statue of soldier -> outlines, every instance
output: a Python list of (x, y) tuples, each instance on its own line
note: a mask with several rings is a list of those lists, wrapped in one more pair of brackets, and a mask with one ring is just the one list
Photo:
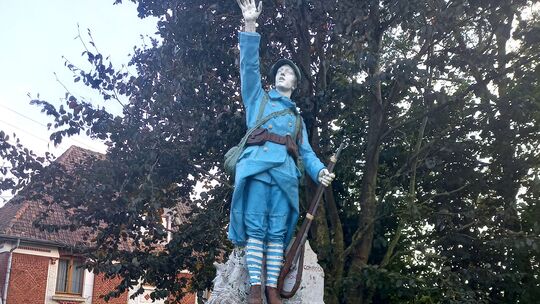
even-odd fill
[[(246, 253), (250, 283), (248, 304), (262, 303), (262, 273), (266, 272), (265, 283), (266, 287), (265, 291), (267, 302), (271, 304), (282, 303), (277, 288), (277, 281), (284, 257), (284, 251), (291, 238), (298, 219), (299, 209), (298, 185), (301, 174), (296, 163), (298, 156), (302, 158), (306, 173), (315, 181), (327, 186), (331, 183), (335, 176), (329, 172), (315, 154), (308, 142), (305, 125), (294, 103), (290, 98), (301, 79), (301, 71), (291, 60), (281, 59), (273, 65), (270, 75), (275, 82), (274, 88), (267, 92), (262, 88), (259, 61), (259, 52), (260, 36), (256, 31), (256, 21), (262, 10), (262, 0), (257, 6), (254, 0), (236, 0), (242, 11), (245, 23), (244, 31), (239, 33), (240, 55), (241, 93), (246, 113), (247, 128), (253, 127), (261, 117), (286, 109), (291, 109), (288, 113), (274, 117), (262, 125), (261, 129), (265, 134), (260, 141), (250, 145), (243, 151), (236, 166), (235, 181), (235, 188), (232, 200), (228, 237), (236, 246), (246, 246)], [(293, 134), (299, 125), (300, 134)]]

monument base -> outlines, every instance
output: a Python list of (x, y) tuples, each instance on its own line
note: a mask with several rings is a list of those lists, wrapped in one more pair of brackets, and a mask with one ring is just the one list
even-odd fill
[[(226, 263), (214, 263), (217, 270), (216, 278), (214, 280), (214, 286), (209, 300), (206, 304), (240, 304), (247, 303), (247, 299), (249, 288), (249, 277), (246, 264), (245, 251), (243, 248), (235, 248)], [(289, 299), (283, 299), (283, 303), (294, 304), (324, 304), (323, 298), (324, 294), (324, 272), (321, 266), (317, 262), (317, 257), (311, 248), (308, 241), (306, 242), (304, 256), (304, 261), (301, 285), (295, 295)], [(263, 288), (264, 286), (264, 274), (263, 276)]]

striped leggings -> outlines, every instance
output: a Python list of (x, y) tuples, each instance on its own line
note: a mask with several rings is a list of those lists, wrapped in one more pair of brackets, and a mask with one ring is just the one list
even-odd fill
[(282, 243), (269, 242), (266, 244), (261, 240), (253, 238), (249, 238), (247, 243), (246, 252), (246, 259), (248, 267), (248, 271), (250, 278), (250, 285), (261, 285), (263, 269), (263, 264), (266, 264), (266, 286), (271, 287), (277, 287), (277, 282), (283, 261), (283, 257), (284, 247)]

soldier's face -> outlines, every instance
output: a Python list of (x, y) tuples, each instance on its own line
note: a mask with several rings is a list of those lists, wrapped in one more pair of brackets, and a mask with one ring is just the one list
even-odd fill
[(280, 91), (293, 91), (296, 87), (297, 78), (295, 73), (294, 72), (293, 68), (288, 65), (282, 65), (277, 71), (275, 78), (275, 87)]

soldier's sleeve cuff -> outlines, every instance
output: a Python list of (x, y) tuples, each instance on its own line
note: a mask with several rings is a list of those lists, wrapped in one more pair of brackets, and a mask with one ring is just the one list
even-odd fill
[(256, 32), (240, 32), (239, 35), (239, 41), (241, 45), (246, 44), (256, 43), (258, 45), (260, 41), (260, 34)]
[(310, 176), (312, 179), (316, 184), (320, 184), (319, 179), (319, 175), (321, 171), (322, 170), (326, 168), (322, 163), (312, 172), (312, 174)]

